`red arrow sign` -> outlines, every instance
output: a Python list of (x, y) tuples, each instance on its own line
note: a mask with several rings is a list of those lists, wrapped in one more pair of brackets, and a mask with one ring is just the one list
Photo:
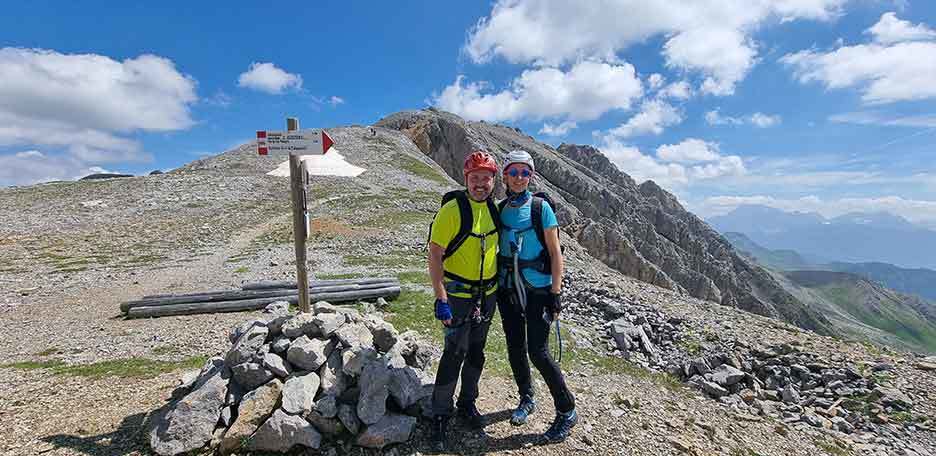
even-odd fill
[(323, 154), (327, 152), (331, 147), (334, 143), (333, 141), (327, 133), (323, 130), (322, 133), (322, 146)]

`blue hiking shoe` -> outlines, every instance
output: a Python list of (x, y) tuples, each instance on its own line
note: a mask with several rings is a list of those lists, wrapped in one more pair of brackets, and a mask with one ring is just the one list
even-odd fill
[(548, 430), (543, 435), (544, 439), (549, 443), (558, 443), (564, 441), (571, 433), (571, 431), (577, 422), (577, 414), (574, 408), (573, 410), (565, 413), (557, 413), (556, 417)]
[(517, 408), (513, 413), (511, 417), (510, 422), (512, 425), (519, 426), (527, 423), (529, 416), (535, 411), (536, 407), (535, 402), (531, 396), (522, 396), (520, 403)]

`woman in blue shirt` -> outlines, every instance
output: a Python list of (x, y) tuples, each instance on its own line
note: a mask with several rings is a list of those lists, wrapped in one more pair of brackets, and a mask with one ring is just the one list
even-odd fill
[[(512, 425), (526, 424), (529, 415), (535, 410), (534, 394), (529, 364), (530, 360), (543, 377), (551, 393), (556, 411), (556, 419), (543, 436), (549, 442), (560, 442), (567, 438), (577, 421), (574, 398), (566, 384), (561, 370), (549, 354), (548, 343), (551, 322), (557, 318), (561, 309), (561, 294), (563, 261), (559, 243), (558, 223), (552, 207), (543, 199), (533, 196), (528, 188), (535, 169), (532, 157), (525, 151), (516, 150), (509, 153), (503, 168), (503, 175), (507, 190), (507, 199), (501, 203), (501, 219), (503, 226), (500, 236), (498, 305), (506, 338), (509, 360), (521, 399), (511, 419)], [(533, 226), (532, 210), (533, 206), (541, 206), (542, 237), (545, 242), (541, 242)]]

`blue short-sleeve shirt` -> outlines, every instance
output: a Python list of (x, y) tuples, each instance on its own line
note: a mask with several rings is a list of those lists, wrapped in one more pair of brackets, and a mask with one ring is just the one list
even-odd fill
[[(532, 227), (531, 211), (532, 207), (532, 196), (528, 190), (527, 200), (523, 205), (515, 207), (508, 203), (501, 213), (501, 220), (504, 226), (500, 234), (500, 256), (512, 256), (512, 243), (520, 244), (519, 259), (524, 260), (531, 260), (536, 258), (545, 247), (539, 241)], [(547, 287), (552, 284), (552, 275), (544, 274), (532, 268), (525, 268), (522, 270), (523, 278), (532, 286), (538, 288)], [(558, 226), (558, 222), (553, 210), (547, 202), (543, 200), (542, 209), (542, 219), (544, 229)], [(500, 270), (500, 283), (504, 286), (513, 287), (513, 277), (507, 277), (506, 270)], [(522, 243), (517, 242), (522, 238)]]

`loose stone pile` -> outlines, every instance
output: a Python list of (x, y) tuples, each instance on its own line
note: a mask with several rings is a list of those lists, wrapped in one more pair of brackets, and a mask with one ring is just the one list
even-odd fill
[(834, 429), (847, 435), (858, 429), (875, 430), (875, 425), (886, 424), (894, 413), (911, 411), (914, 400), (896, 388), (885, 386), (882, 381), (895, 366), (881, 362), (866, 372), (859, 372), (845, 363), (832, 363), (816, 355), (800, 351), (787, 343), (762, 349), (754, 348), (745, 353), (715, 354), (699, 357), (680, 365), (669, 366), (668, 372), (684, 380), (725, 404), (733, 405), (752, 413), (781, 419), (787, 423), (804, 423), (817, 428)]
[(431, 361), (433, 348), (419, 341), (415, 332), (397, 333), (393, 326), (378, 317), (320, 302), (316, 304), (317, 313), (289, 314), (287, 302), (276, 302), (267, 307), (264, 317), (244, 322), (233, 330), (230, 336), (233, 346), (225, 356), (211, 359), (199, 373), (193, 373), (173, 395), (178, 398), (156, 419), (150, 433), (150, 445), (159, 455), (174, 455), (208, 446), (224, 455), (240, 450), (285, 452), (296, 446), (319, 448), (325, 439), (344, 439), (362, 447), (379, 448), (409, 439), (418, 417), (428, 410), (433, 380), (424, 370)]

